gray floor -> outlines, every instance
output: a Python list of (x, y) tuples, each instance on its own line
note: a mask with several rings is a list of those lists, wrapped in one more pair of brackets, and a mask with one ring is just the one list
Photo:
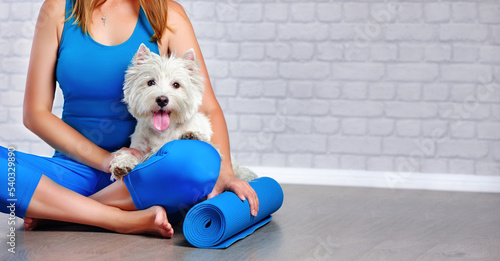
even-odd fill
[[(315, 186), (283, 185), (285, 193), (285, 203), (269, 224), (258, 230), (254, 234), (224, 250), (209, 250), (192, 248), (185, 240), (180, 227), (176, 227), (176, 235), (172, 240), (135, 235), (121, 235), (83, 226), (54, 227), (40, 231), (24, 231), (19, 226), (16, 237), (16, 253), (12, 254), (2, 248), (0, 260), (204, 260), (374, 260), (500, 260), (500, 194), (463, 193), (408, 190), (386, 190), (382, 189)], [(2, 215), (0, 222), (0, 234), (8, 234), (7, 215)]]

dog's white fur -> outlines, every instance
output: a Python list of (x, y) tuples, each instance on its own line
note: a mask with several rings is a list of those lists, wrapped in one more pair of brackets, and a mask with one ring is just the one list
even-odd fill
[[(201, 105), (204, 89), (204, 79), (200, 73), (200, 69), (193, 49), (187, 51), (180, 57), (176, 57), (174, 53), (170, 57), (160, 56), (152, 52), (142, 43), (132, 61), (132, 65), (128, 69), (125, 76), (124, 91), (124, 101), (127, 105), (130, 112), (137, 120), (137, 126), (131, 137), (131, 148), (137, 149), (143, 157), (139, 160), (127, 150), (119, 150), (114, 153), (114, 158), (111, 163), (112, 179), (121, 178), (129, 172), (139, 163), (146, 160), (161, 148), (164, 144), (173, 140), (183, 138), (198, 139), (209, 143), (213, 134), (209, 118), (198, 111)], [(160, 131), (153, 126), (153, 114), (161, 110), (170, 114), (170, 123), (167, 129)], [(246, 168), (239, 167), (236, 162), (232, 161), (234, 173), (237, 177), (248, 182), (256, 177), (255, 173)], [(156, 101), (158, 97), (168, 97), (168, 103), (162, 108)], [(180, 84), (178, 88), (174, 83)], [(152, 85), (150, 81), (155, 81)]]

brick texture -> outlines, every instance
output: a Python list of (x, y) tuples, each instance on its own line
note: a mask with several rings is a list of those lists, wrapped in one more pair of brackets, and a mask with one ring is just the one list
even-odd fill
[[(476, 175), (500, 175), (500, 5), (498, 1), (361, 0), (357, 1), (293, 0), (282, 1), (180, 0), (192, 22), (204, 55), (214, 89), (226, 115), (234, 156), (243, 164), (285, 167), (356, 169), (379, 171), (410, 171), (430, 173), (450, 173)], [(51, 154), (51, 149), (22, 126), (22, 103), (30, 50), (36, 19), (42, 0), (8, 1), (0, 2), (0, 145), (13, 145), (25, 151), (45, 155)], [(54, 113), (60, 116), (62, 99), (58, 92)]]

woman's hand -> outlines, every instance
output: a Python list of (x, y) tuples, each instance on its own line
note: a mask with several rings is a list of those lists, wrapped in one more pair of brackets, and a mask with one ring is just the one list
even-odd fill
[(143, 158), (142, 157), (141, 153), (136, 149), (132, 148), (122, 147), (121, 149), (113, 153), (109, 153), (109, 155), (103, 160), (101, 169), (103, 172), (110, 173), (111, 163), (111, 162), (116, 156), (120, 154), (120, 151), (126, 151), (130, 153), (134, 156), (139, 159)]
[(212, 192), (208, 196), (209, 199), (218, 195), (227, 190), (229, 190), (233, 192), (243, 201), (247, 199), (249, 203), (252, 215), (256, 217), (259, 209), (259, 203), (257, 195), (252, 187), (246, 182), (239, 179), (234, 176), (232, 169), (228, 168), (221, 168), (220, 174), (215, 186)]

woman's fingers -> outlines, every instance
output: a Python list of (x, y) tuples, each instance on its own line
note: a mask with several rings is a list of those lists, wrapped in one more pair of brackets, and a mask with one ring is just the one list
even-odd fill
[(223, 192), (222, 190), (217, 187), (219, 186), (215, 186), (211, 193), (207, 196), (207, 200), (208, 199), (212, 198), (222, 193)]
[(124, 147), (120, 149), (123, 150), (124, 150), (130, 153), (134, 156), (139, 159), (143, 158), (142, 157), (141, 153), (136, 149), (134, 148), (130, 148)]
[(258, 197), (253, 188), (246, 182), (238, 179), (234, 177), (229, 180), (225, 184), (221, 186), (217, 183), (216, 185), (211, 193), (206, 197), (209, 199), (214, 197), (220, 194), (226, 190), (229, 190), (233, 192), (243, 201), (248, 200), (252, 216), (257, 216), (259, 209), (259, 202)]
[(244, 181), (238, 180), (238, 183), (233, 190), (239, 197), (242, 200), (248, 200), (250, 207), (252, 216), (257, 216), (259, 208), (259, 204), (258, 197), (254, 190), (248, 183)]

